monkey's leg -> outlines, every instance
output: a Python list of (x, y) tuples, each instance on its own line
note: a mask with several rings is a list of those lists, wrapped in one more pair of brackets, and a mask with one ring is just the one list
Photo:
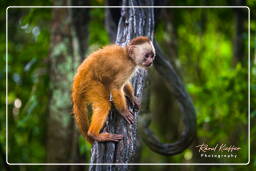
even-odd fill
[(134, 117), (133, 115), (128, 109), (125, 98), (123, 91), (120, 89), (112, 89), (111, 92), (113, 99), (114, 104), (116, 108), (119, 112), (125, 119), (129, 124), (132, 124), (134, 121)]
[(88, 92), (89, 101), (92, 103), (92, 108), (93, 112), (90, 124), (88, 131), (88, 136), (97, 141), (103, 142), (104, 141), (118, 141), (122, 139), (123, 137), (122, 135), (116, 134), (106, 133), (108, 132), (100, 133), (100, 132), (106, 120), (111, 107), (111, 105), (107, 97), (108, 97), (104, 87), (101, 85), (95, 84), (95, 85), (90, 92)]
[(117, 134), (113, 134), (105, 132), (104, 133), (100, 133), (100, 131), (104, 125), (104, 124), (106, 120), (110, 109), (110, 105), (107, 101), (105, 102), (101, 100), (100, 103), (95, 103), (91, 106), (93, 106), (93, 112), (91, 121), (90, 126), (88, 132), (88, 136), (89, 136), (95, 140), (98, 141), (102, 142), (105, 141), (118, 141), (122, 139), (124, 137), (121, 135)]
[(134, 91), (132, 86), (130, 82), (129, 82), (127, 83), (126, 83), (124, 87), (124, 91), (126, 95), (131, 101), (133, 104), (134, 106), (135, 104), (136, 109), (139, 110), (141, 105), (140, 104), (140, 103), (136, 96), (134, 96)]

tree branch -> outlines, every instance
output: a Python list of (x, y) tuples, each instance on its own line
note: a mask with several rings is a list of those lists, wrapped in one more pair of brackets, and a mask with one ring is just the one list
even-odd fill
[(173, 155), (181, 152), (191, 144), (195, 135), (196, 131), (196, 113), (192, 102), (190, 97), (187, 93), (182, 82), (176, 73), (173, 67), (168, 61), (164, 55), (158, 44), (154, 41), (154, 45), (156, 49), (156, 54), (157, 54), (156, 58), (154, 62), (154, 67), (158, 72), (165, 80), (168, 86), (168, 87), (177, 99), (180, 105), (180, 109), (183, 114), (183, 120), (185, 129), (180, 137), (178, 141), (170, 144), (162, 143), (155, 137), (153, 133), (149, 128), (149, 123), (147, 122), (142, 125), (142, 130), (140, 130), (144, 141), (149, 147), (152, 150), (158, 153), (165, 155)]

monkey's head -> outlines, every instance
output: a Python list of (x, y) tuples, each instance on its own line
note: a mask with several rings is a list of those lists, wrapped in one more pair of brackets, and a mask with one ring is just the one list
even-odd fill
[(147, 37), (141, 36), (131, 40), (127, 47), (128, 47), (128, 54), (130, 58), (134, 61), (136, 65), (143, 67), (148, 67), (152, 65), (155, 57), (155, 49), (151, 41)]

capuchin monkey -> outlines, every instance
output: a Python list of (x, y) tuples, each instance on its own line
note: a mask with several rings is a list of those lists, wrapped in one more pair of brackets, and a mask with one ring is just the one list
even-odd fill
[[(117, 134), (113, 134), (106, 132), (100, 132), (108, 116), (108, 114), (111, 108), (111, 103), (109, 99), (112, 94), (112, 99), (115, 107), (128, 123), (131, 124), (134, 122), (134, 116), (128, 109), (125, 96), (127, 96), (136, 108), (140, 108), (140, 104), (134, 94), (133, 88), (129, 80), (135, 70), (136, 67), (141, 67), (146, 68), (152, 65), (155, 55), (155, 50), (151, 41), (147, 37), (141, 36), (131, 40), (128, 45), (124, 47), (116, 45), (109, 45), (101, 49), (94, 52), (87, 57), (78, 68), (74, 77), (72, 91), (73, 113), (77, 124), (83, 136), (91, 143), (95, 141), (103, 142), (106, 141), (113, 141), (117, 142), (123, 138), (123, 135)], [(91, 104), (93, 112), (90, 123), (89, 124), (87, 106)]]

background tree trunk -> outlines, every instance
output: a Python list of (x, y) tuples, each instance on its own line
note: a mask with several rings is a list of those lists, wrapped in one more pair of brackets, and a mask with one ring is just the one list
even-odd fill
[[(51, 94), (49, 106), (48, 126), (47, 135), (47, 162), (51, 163), (84, 162), (85, 158), (80, 156), (78, 143), (79, 135), (77, 131), (71, 114), (72, 108), (70, 98), (70, 87), (72, 84), (72, 79), (78, 65), (84, 57), (85, 51), (87, 46), (86, 42), (88, 35), (87, 27), (88, 9), (62, 8), (53, 8), (53, 16), (51, 36), (51, 43), (50, 66), (49, 70), (50, 78), (50, 88)], [(54, 1), (54, 5), (59, 5), (63, 6), (68, 5), (88, 5), (88, 1), (86, 2), (80, 0), (78, 1), (65, 0), (63, 1)], [(59, 166), (47, 166), (45, 170), (81, 170), (85, 166)]]
[[(67, 8), (54, 8), (53, 11), (53, 15), (52, 30), (51, 41), (50, 70), (50, 83), (51, 94), (49, 108), (48, 124), (47, 137), (47, 162), (54, 163), (65, 162), (69, 161), (69, 154), (71, 153), (72, 141), (71, 137), (73, 136), (73, 124), (70, 116), (69, 115), (71, 111), (71, 105), (69, 95), (68, 88), (71, 83), (71, 77), (72, 65), (72, 50), (69, 48), (73, 46), (72, 45), (70, 27), (71, 22)], [(48, 166), (46, 170), (55, 170), (60, 169), (68, 170), (68, 166), (63, 167), (61, 166)], [(54, 1), (55, 5), (68, 5), (68, 0), (60, 2)], [(66, 77), (67, 72), (70, 74)]]
[[(246, 17), (245, 16), (244, 9), (240, 8), (235, 8), (235, 31), (234, 40), (233, 47), (234, 45), (233, 52), (233, 64), (235, 65), (240, 62), (241, 63), (243, 63), (243, 58), (245, 58), (244, 54), (245, 50), (244, 42), (243, 41), (244, 37), (245, 25), (244, 27)], [(242, 0), (236, 0), (232, 3), (237, 6), (240, 6), (244, 5), (244, 1)]]

